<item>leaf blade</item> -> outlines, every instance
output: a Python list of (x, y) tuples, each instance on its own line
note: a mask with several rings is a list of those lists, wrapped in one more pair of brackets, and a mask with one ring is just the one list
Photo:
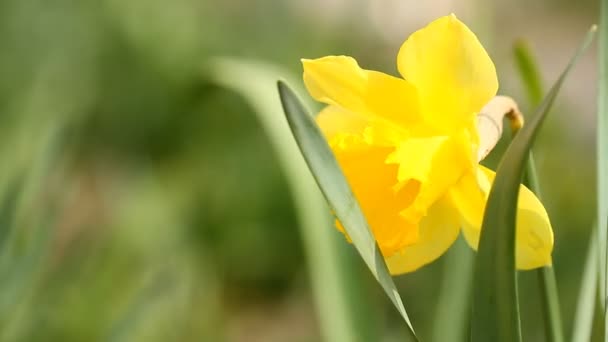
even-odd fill
[(476, 260), (471, 337), (471, 341), (521, 341), (521, 334), (515, 266), (515, 221), (519, 187), (530, 148), (566, 77), (576, 62), (592, 41), (596, 28), (592, 27), (579, 48), (545, 98), (528, 124), (523, 127), (515, 137), (500, 162), (494, 183), (490, 192), (484, 215), (478, 253)]
[(293, 134), (308, 165), (320, 188), (335, 214), (342, 223), (357, 250), (371, 271), (403, 318), (408, 327), (408, 335), (409, 339), (417, 342), (417, 338), (394, 283), (364, 216), (329, 146), (313, 119), (305, 110), (291, 89), (284, 83), (279, 81), (278, 88), (284, 111)]
[[(555, 342), (564, 342), (563, 327), (560, 309), (559, 296), (555, 274), (552, 266), (546, 266), (536, 270), (540, 290), (543, 312), (546, 338), (550, 341)], [(531, 51), (525, 41), (521, 40), (515, 44), (514, 53), (517, 67), (528, 97), (528, 102), (533, 106), (537, 106), (542, 100), (542, 83), (539, 69)], [(535, 193), (538, 198), (542, 201), (540, 186), (537, 175), (535, 159), (532, 151), (529, 151), (529, 155), (524, 176), (524, 184)]]
[(593, 226), (587, 250), (580, 288), (577, 300), (577, 304), (574, 317), (573, 329), (571, 342), (585, 342), (591, 340), (595, 312), (596, 308), (598, 280), (597, 264), (598, 260), (597, 253), (598, 244), (596, 238), (597, 228)]
[(296, 79), (287, 71), (267, 63), (241, 58), (218, 57), (211, 60), (205, 65), (204, 76), (215, 84), (239, 94), (250, 104), (270, 142), (285, 176), (292, 198), (308, 266), (308, 270), (322, 337), (325, 341), (373, 341), (378, 339), (373, 318), (368, 314), (375, 309), (366, 296), (359, 269), (359, 262), (335, 227), (328, 208), (292, 136), (276, 93), (275, 81), (281, 77), (287, 77), (295, 83)]
[(271, 144), (288, 183), (294, 204), (308, 266), (310, 281), (323, 339), (329, 341), (365, 341), (376, 340), (375, 332), (369, 318), (363, 315), (370, 312), (355, 266), (355, 259), (342, 239), (341, 234), (336, 231), (328, 209), (318, 188), (305, 163), (291, 134), (287, 122), (283, 117), (281, 105), (276, 95), (275, 83), (277, 78), (290, 75), (285, 71), (267, 63), (238, 58), (218, 57), (210, 61), (204, 70), (206, 78), (215, 84), (239, 94), (250, 104)]
[(543, 100), (543, 88), (542, 81), (536, 61), (527, 42), (524, 40), (518, 40), (515, 44), (513, 49), (517, 70), (525, 88), (525, 93), (528, 99), (528, 102), (534, 106), (537, 106)]

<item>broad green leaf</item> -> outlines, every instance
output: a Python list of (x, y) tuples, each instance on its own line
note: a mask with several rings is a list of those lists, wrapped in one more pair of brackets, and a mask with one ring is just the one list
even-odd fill
[[(542, 309), (544, 317), (545, 329), (547, 340), (554, 342), (563, 342), (564, 338), (557, 286), (553, 266), (541, 267), (535, 271), (538, 277)], [(542, 87), (541, 76), (534, 57), (525, 41), (521, 40), (516, 43), (514, 50), (515, 61), (527, 93), (528, 101), (532, 106), (537, 106), (542, 100), (542, 95), (543, 91)], [(539, 199), (542, 199), (533, 152), (529, 150), (529, 155), (524, 176), (524, 184), (534, 192)]]
[[(600, 307), (605, 325), (604, 333), (608, 334), (608, 315), (606, 315), (606, 300), (608, 292), (607, 268), (608, 266), (608, 206), (608, 40), (608, 0), (602, 0), (600, 7), (600, 22), (598, 67), (599, 69), (597, 127), (597, 216), (599, 264), (599, 287)], [(608, 342), (608, 335), (604, 335), (604, 340)]]
[(307, 163), (321, 190), (335, 214), (346, 230), (354, 245), (373, 274), (404, 319), (409, 329), (409, 336), (411, 340), (417, 340), (416, 336), (395, 285), (360, 207), (351, 190), (329, 146), (312, 117), (306, 111), (291, 89), (284, 82), (279, 82), (278, 87), (281, 100), (286, 117), (293, 134)]
[(513, 139), (499, 164), (495, 180), (490, 192), (484, 215), (478, 253), (476, 258), (471, 337), (473, 341), (499, 341), (512, 342), (521, 341), (521, 332), (515, 268), (515, 233), (516, 211), (519, 189), (529, 150), (537, 133), (549, 111), (567, 75), (591, 42), (597, 29), (593, 27), (586, 36), (585, 40), (540, 105), (535, 114)]
[(267, 64), (239, 59), (219, 58), (210, 62), (205, 71), (207, 79), (242, 96), (253, 108), (276, 153), (292, 193), (307, 260), (323, 338), (327, 341), (370, 341), (377, 340), (373, 327), (373, 318), (369, 317), (371, 310), (361, 285), (361, 280), (357, 278), (356, 261), (348, 251), (348, 247), (342, 236), (335, 228), (328, 208), (291, 134), (287, 122), (284, 117), (280, 102), (276, 95), (276, 80), (290, 73)]

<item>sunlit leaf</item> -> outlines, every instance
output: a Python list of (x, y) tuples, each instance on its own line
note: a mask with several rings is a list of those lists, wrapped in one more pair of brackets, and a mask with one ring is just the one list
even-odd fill
[(328, 208), (296, 145), (282, 111), (281, 104), (276, 94), (276, 79), (284, 77), (289, 73), (267, 64), (240, 59), (220, 58), (209, 63), (205, 76), (214, 83), (236, 92), (247, 100), (254, 110), (276, 153), (292, 193), (307, 260), (323, 338), (328, 341), (370, 341), (377, 340), (374, 331), (374, 318), (369, 316), (371, 309), (356, 273), (355, 263), (342, 236), (335, 228)]

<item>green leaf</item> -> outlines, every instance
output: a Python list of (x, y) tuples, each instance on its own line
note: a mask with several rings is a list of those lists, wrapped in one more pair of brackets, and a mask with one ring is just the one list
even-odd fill
[(242, 96), (251, 105), (271, 143), (283, 170), (292, 193), (297, 217), (299, 221), (306, 256), (323, 339), (327, 341), (373, 341), (378, 339), (374, 332), (374, 319), (369, 317), (372, 310), (362, 287), (362, 280), (358, 278), (356, 260), (350, 251), (342, 235), (335, 228), (328, 208), (293, 138), (276, 94), (276, 79), (290, 74), (288, 72), (264, 63), (240, 59), (220, 58), (210, 61), (205, 71), (205, 77), (214, 83), (233, 91)]
[(411, 340), (418, 341), (395, 285), (359, 205), (352, 192), (329, 146), (312, 117), (306, 111), (291, 89), (284, 83), (279, 81), (278, 88), (284, 111), (293, 134), (308, 165), (320, 188), (335, 214), (346, 230), (354, 245), (373, 274), (404, 319), (409, 329), (409, 336)]
[(576, 308), (573, 325), (572, 342), (587, 342), (591, 340), (592, 330), (594, 319), (594, 315), (596, 306), (598, 278), (597, 265), (598, 260), (597, 253), (597, 229), (593, 227), (585, 262)]
[(2, 199), (0, 202), (0, 250), (1, 252), (14, 228), (14, 218), (18, 205), (18, 199), (22, 191), (24, 180), (22, 175), (17, 175), (13, 180), (8, 183), (2, 194)]
[(552, 106), (562, 84), (573, 66), (592, 41), (596, 30), (595, 25), (588, 33), (584, 41), (549, 92), (531, 119), (519, 132), (512, 141), (499, 164), (495, 180), (489, 195), (483, 221), (478, 253), (476, 258), (471, 337), (471, 341), (499, 341), (512, 342), (521, 341), (521, 332), (515, 268), (515, 224), (519, 187), (530, 148), (539, 129)]
[[(564, 338), (557, 285), (553, 267), (547, 266), (535, 270), (539, 283), (541, 301), (547, 340), (554, 342), (563, 342)], [(516, 43), (514, 49), (514, 53), (517, 66), (528, 96), (528, 102), (536, 107), (542, 100), (542, 94), (543, 92), (540, 73), (533, 55), (525, 41), (521, 40)], [(524, 176), (524, 184), (535, 193), (538, 198), (542, 200), (539, 181), (538, 180), (533, 152), (529, 150), (529, 156)]]
[(534, 106), (537, 106), (542, 101), (543, 95), (543, 89), (542, 82), (537, 64), (529, 46), (525, 40), (518, 40), (514, 46), (514, 55), (517, 69), (525, 87), (525, 93), (528, 99), (528, 102)]

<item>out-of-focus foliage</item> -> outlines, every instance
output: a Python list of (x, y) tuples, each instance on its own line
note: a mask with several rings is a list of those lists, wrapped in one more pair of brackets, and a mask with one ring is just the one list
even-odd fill
[[(286, 183), (269, 143), (247, 103), (241, 97), (206, 80), (203, 71), (209, 59), (219, 56), (244, 56), (283, 66), (299, 74), (299, 58), (335, 54), (357, 55), (367, 67), (392, 71), (395, 46), (379, 38), (378, 33), (358, 20), (366, 5), (359, 2), (348, 12), (351, 17), (330, 23), (322, 5), (308, 8), (303, 1), (121, 0), (82, 1), (64, 0), (0, 0), (0, 224), (0, 340), (13, 341), (257, 341), (318, 341), (319, 335), (299, 233)], [(567, 126), (550, 120), (536, 150), (545, 200), (556, 231), (555, 263), (566, 322), (570, 322), (575, 303), (594, 200), (586, 195), (593, 187), (590, 148), (580, 141), (568, 142)], [(416, 273), (395, 279), (420, 337), (431, 336), (444, 259)], [(361, 263), (362, 284), (375, 304), (375, 322), (387, 340), (402, 338), (401, 322)], [(523, 272), (520, 276), (524, 339), (541, 335), (535, 275)], [(549, 172), (557, 165), (590, 165), (574, 175)], [(555, 113), (578, 110), (563, 92), (562, 110)], [(507, 83), (502, 92), (517, 91)]]

